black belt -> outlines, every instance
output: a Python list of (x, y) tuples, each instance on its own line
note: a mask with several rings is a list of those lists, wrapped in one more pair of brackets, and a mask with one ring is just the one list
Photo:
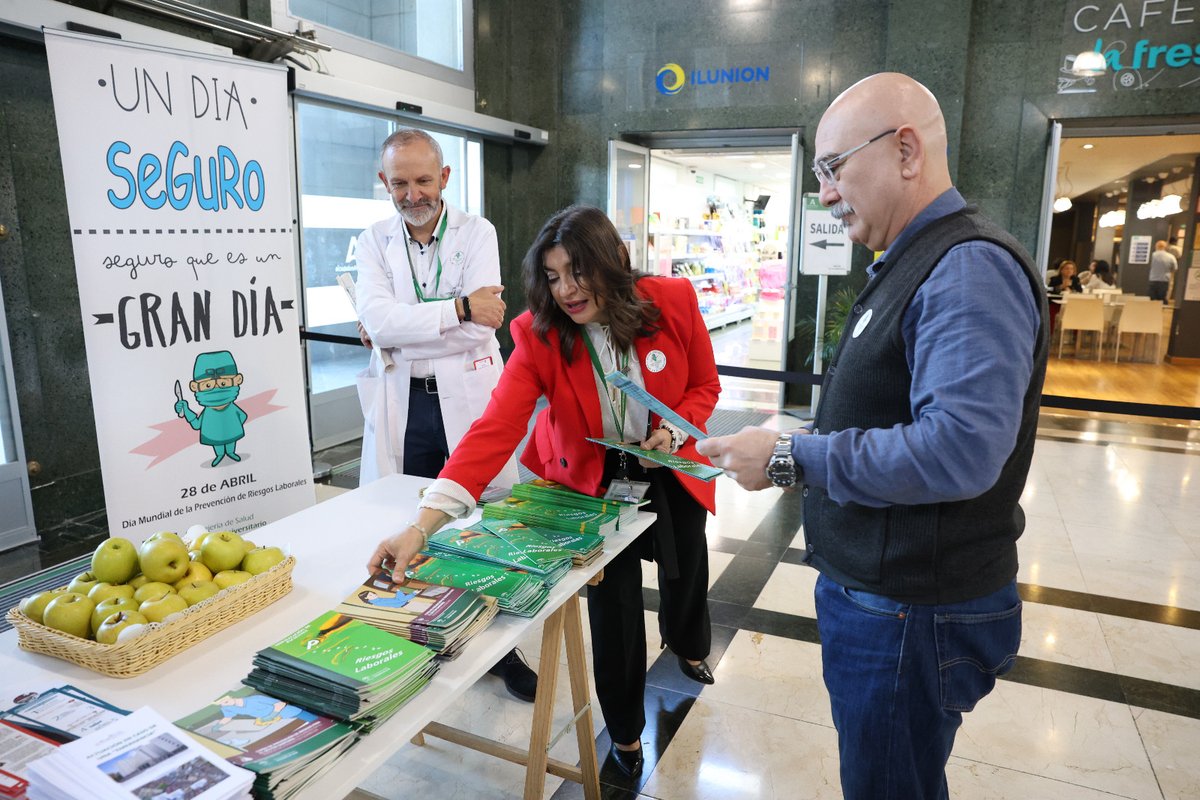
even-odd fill
[(420, 378), (414, 377), (410, 378), (410, 386), (412, 390), (421, 390), (428, 394), (437, 394), (437, 385), (435, 376)]

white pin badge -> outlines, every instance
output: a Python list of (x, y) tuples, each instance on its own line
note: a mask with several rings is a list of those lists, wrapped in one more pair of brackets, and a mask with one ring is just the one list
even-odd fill
[(456, 266), (461, 264), (464, 259), (464, 255), (463, 251), (456, 251), (453, 255), (450, 260), (451, 264)]
[(665, 368), (667, 361), (665, 354), (661, 351), (656, 349), (649, 352), (645, 359), (646, 366), (649, 371), (655, 373), (661, 372)]
[(866, 311), (856, 324), (852, 332), (852, 338), (857, 338), (865, 329), (869, 323), (873, 315), (873, 309), (867, 309)]

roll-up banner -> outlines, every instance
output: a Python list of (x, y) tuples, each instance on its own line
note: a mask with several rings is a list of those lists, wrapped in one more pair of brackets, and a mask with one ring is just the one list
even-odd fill
[(199, 523), (211, 529), (248, 531), (314, 503), (297, 306), (292, 176), (288, 161), (290, 128), (284, 68), (46, 29), (46, 40), (110, 533), (139, 541), (157, 530), (182, 530)]

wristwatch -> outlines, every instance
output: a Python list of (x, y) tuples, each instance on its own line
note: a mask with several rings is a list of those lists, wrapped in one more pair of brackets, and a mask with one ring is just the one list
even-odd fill
[(463, 320), (461, 321), (467, 322), (471, 321), (471, 311), (469, 298), (465, 295), (460, 298), (461, 300), (463, 311)]
[(783, 434), (777, 440), (773, 452), (766, 469), (767, 476), (775, 486), (782, 488), (792, 487), (797, 482), (797, 471), (791, 448), (792, 438), (790, 434)]

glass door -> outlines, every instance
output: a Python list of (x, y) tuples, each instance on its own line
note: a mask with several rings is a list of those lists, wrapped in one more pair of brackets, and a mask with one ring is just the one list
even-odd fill
[(647, 213), (649, 202), (649, 186), (650, 152), (647, 148), (612, 139), (609, 143), (608, 214), (629, 250), (631, 264), (634, 269), (654, 272), (649, 266), (654, 259), (648, 254)]
[[(0, 552), (36, 540), (29, 482), (24, 452), (10, 352), (3, 294), (0, 287)], [(8, 236), (8, 230), (0, 230), (0, 247), (4, 247)], [(6, 223), (0, 222), (1, 229)]]

